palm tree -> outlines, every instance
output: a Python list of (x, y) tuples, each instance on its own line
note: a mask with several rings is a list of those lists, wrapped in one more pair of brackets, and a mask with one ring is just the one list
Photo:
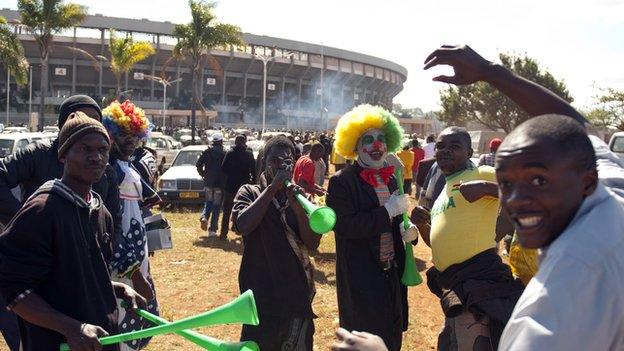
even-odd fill
[(175, 26), (173, 33), (179, 40), (174, 49), (174, 55), (177, 57), (187, 57), (190, 61), (192, 94), (191, 109), (191, 119), (192, 141), (195, 142), (196, 108), (198, 104), (204, 109), (200, 99), (198, 99), (198, 85), (201, 69), (202, 71), (206, 58), (210, 55), (210, 50), (216, 47), (225, 47), (231, 45), (244, 45), (239, 27), (229, 24), (216, 23), (216, 17), (213, 11), (216, 5), (215, 3), (208, 3), (202, 0), (190, 0), (189, 4), (191, 11), (192, 19), (190, 23), (186, 24), (179, 24)]
[(0, 16), (0, 62), (11, 74), (15, 79), (18, 85), (25, 85), (28, 78), (28, 63), (24, 56), (24, 50), (22, 45), (18, 38), (11, 30), (4, 17)]
[(117, 81), (117, 89), (116, 94), (118, 98), (121, 91), (121, 76), (131, 70), (135, 64), (154, 54), (155, 50), (149, 42), (143, 41), (134, 42), (131, 36), (123, 38), (117, 38), (114, 30), (110, 30), (110, 34), (109, 49), (111, 57), (110, 60), (111, 69)]
[(86, 7), (77, 4), (71, 3), (64, 4), (64, 0), (18, 0), (18, 8), (20, 12), (22, 24), (28, 27), (39, 47), (41, 60), (41, 77), (40, 86), (41, 98), (39, 108), (39, 131), (44, 127), (45, 99), (48, 89), (48, 61), (53, 39), (53, 35), (65, 30), (79, 25), (84, 19), (86, 15)]

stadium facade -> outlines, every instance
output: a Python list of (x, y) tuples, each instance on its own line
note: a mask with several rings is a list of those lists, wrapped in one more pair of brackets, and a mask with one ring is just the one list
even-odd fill
[[(320, 45), (246, 33), (242, 36), (247, 46), (240, 48), (227, 48), (212, 51), (212, 56), (202, 73), (200, 89), (203, 104), (216, 113), (198, 114), (198, 126), (205, 126), (210, 123), (259, 127), (261, 122), (263, 63), (255, 54), (274, 58), (267, 63), (267, 93), (266, 122), (268, 127), (282, 127), (323, 129), (334, 119), (358, 104), (367, 103), (391, 106), (392, 100), (402, 89), (407, 77), (407, 69), (393, 62), (367, 55)], [(81, 26), (55, 36), (55, 44), (49, 60), (49, 93), (45, 100), (47, 104), (58, 105), (64, 98), (73, 94), (89, 94), (100, 101), (116, 89), (116, 81), (106, 60), (100, 58), (103, 69), (97, 70), (93, 60), (66, 47), (73, 47), (86, 51), (91, 55), (109, 57), (108, 48), (110, 29), (116, 30), (119, 36), (132, 35), (135, 40), (145, 40), (152, 43), (156, 51), (154, 55), (139, 63), (122, 80), (123, 93), (141, 106), (154, 114), (154, 123), (161, 124), (163, 119), (157, 118), (163, 105), (163, 85), (153, 80), (145, 79), (145, 75), (164, 77), (169, 80), (182, 79), (167, 88), (167, 104), (168, 114), (165, 124), (185, 124), (187, 111), (190, 107), (191, 79), (187, 61), (171, 58), (176, 39), (172, 35), (174, 23), (111, 17), (96, 14), (87, 16)], [(36, 41), (17, 24), (15, 30), (23, 44), (27, 58), (32, 67), (32, 110), (37, 111), (36, 105), (39, 101), (40, 63), (39, 52)], [(11, 102), (14, 116), (28, 115), (28, 87), (19, 89), (11, 82)], [(3, 8), (0, 13), (10, 21), (20, 19), (19, 12)], [(6, 71), (0, 66), (1, 88), (6, 87)], [(46, 124), (51, 121), (53, 113), (47, 113)], [(184, 118), (170, 118), (173, 114)]]

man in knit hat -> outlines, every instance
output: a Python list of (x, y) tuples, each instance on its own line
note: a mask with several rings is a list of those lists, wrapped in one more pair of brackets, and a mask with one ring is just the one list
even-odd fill
[[(64, 166), (58, 159), (59, 140), (55, 140), (51, 143), (45, 142), (32, 143), (17, 153), (0, 160), (0, 224), (6, 225), (21, 207), (22, 203), (12, 195), (11, 189), (20, 186), (22, 193), (22, 200), (25, 200), (46, 181), (56, 178), (61, 178)], [(121, 215), (119, 201), (119, 193), (116, 174), (111, 166), (107, 166), (103, 176), (93, 184), (93, 190), (100, 195), (105, 205), (113, 217), (114, 228), (120, 229)], [(62, 128), (69, 115), (74, 112), (79, 111), (96, 120), (101, 121), (102, 116), (100, 108), (93, 99), (85, 95), (74, 95), (63, 101), (59, 108), (59, 114), (58, 127)], [(0, 328), (7, 342), (13, 351), (18, 339), (17, 323), (13, 314), (0, 309)], [(0, 298), (0, 305), (4, 304)]]
[[(112, 217), (103, 205), (101, 196), (92, 190), (92, 185), (102, 177), (108, 162), (110, 143), (107, 131), (101, 123), (81, 112), (70, 114), (58, 137), (58, 160), (64, 165), (62, 178), (48, 181), (35, 191), (9, 223), (5, 232), (0, 235), (0, 291), (9, 309), (17, 314), (20, 328), (21, 350), (58, 350), (61, 343), (67, 342), (72, 350), (102, 350), (98, 337), (117, 333), (117, 312), (116, 297), (122, 299), (135, 308), (138, 304), (145, 308), (146, 301), (126, 284), (111, 282), (108, 267), (111, 249)], [(118, 344), (103, 349), (118, 350)]]

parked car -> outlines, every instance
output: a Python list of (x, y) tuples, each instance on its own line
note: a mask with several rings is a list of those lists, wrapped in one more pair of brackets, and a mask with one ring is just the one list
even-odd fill
[(156, 151), (157, 164), (161, 164), (162, 157), (165, 157), (165, 169), (169, 168), (172, 164), (173, 160), (181, 148), (181, 144), (170, 137), (160, 134), (152, 133), (147, 141), (146, 145)]
[(617, 132), (612, 135), (612, 136), (609, 142), (609, 149), (617, 155), (620, 159), (620, 160), (624, 161), (624, 132)]
[(26, 127), (5, 127), (2, 132), (3, 134), (20, 133), (28, 133), (31, 131)]
[(178, 152), (173, 161), (170, 168), (163, 174), (158, 181), (158, 192), (164, 204), (202, 204), (205, 200), (205, 194), (203, 178), (198, 173), (196, 167), (196, 163), (203, 151), (207, 149), (208, 145), (194, 145), (184, 147)]
[(18, 151), (26, 147), (29, 143), (44, 139), (43, 133), (7, 133), (5, 134), (0, 134), (0, 159), (16, 153)]

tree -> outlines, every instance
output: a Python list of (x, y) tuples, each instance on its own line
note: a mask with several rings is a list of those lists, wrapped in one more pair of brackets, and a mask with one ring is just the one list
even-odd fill
[[(512, 101), (492, 86), (484, 82), (479, 82), (475, 84), (456, 87), (450, 87), (442, 91), (440, 95), (442, 109), (438, 115), (439, 120), (448, 125), (465, 126), (467, 122), (476, 121), (493, 130), (501, 129), (508, 133), (515, 127), (529, 118), (528, 114), (521, 109)], [(535, 60), (526, 56), (520, 57), (510, 54), (500, 53), (499, 57), (502, 65), (521, 76), (542, 85), (569, 102), (573, 101), (564, 82), (558, 80), (548, 72), (541, 69)]]
[(0, 16), (0, 64), (4, 65), (5, 67), (15, 79), (18, 85), (26, 85), (28, 78), (28, 63), (24, 55), (24, 50), (22, 45), (18, 38), (11, 30), (4, 17)]
[(174, 55), (179, 58), (184, 57), (190, 60), (192, 94), (191, 105), (191, 119), (192, 141), (195, 142), (196, 108), (199, 105), (204, 110), (202, 103), (198, 98), (200, 74), (203, 69), (206, 60), (209, 56), (211, 48), (233, 45), (244, 45), (239, 27), (228, 24), (216, 23), (216, 18), (213, 12), (216, 5), (215, 3), (209, 3), (199, 0), (190, 0), (189, 4), (191, 11), (192, 19), (190, 23), (186, 24), (179, 24), (175, 26), (173, 33), (179, 40), (174, 49)]
[(131, 70), (135, 64), (154, 54), (155, 50), (149, 42), (143, 41), (134, 42), (132, 37), (130, 36), (123, 38), (116, 37), (114, 30), (110, 30), (109, 50), (111, 56), (110, 60), (111, 69), (117, 81), (117, 87), (116, 94), (118, 98), (121, 92), (121, 76)]
[(44, 125), (45, 100), (48, 90), (48, 63), (50, 51), (53, 41), (53, 35), (65, 30), (79, 25), (84, 19), (86, 15), (86, 7), (72, 3), (64, 4), (64, 0), (18, 0), (18, 8), (20, 12), (22, 24), (28, 27), (39, 47), (41, 60), (41, 75), (40, 86), (41, 98), (39, 108), (39, 130), (42, 130)]
[(602, 95), (597, 98), (597, 107), (587, 113), (587, 117), (594, 125), (602, 127), (614, 127), (624, 131), (624, 91), (620, 91), (612, 88), (607, 88)]

